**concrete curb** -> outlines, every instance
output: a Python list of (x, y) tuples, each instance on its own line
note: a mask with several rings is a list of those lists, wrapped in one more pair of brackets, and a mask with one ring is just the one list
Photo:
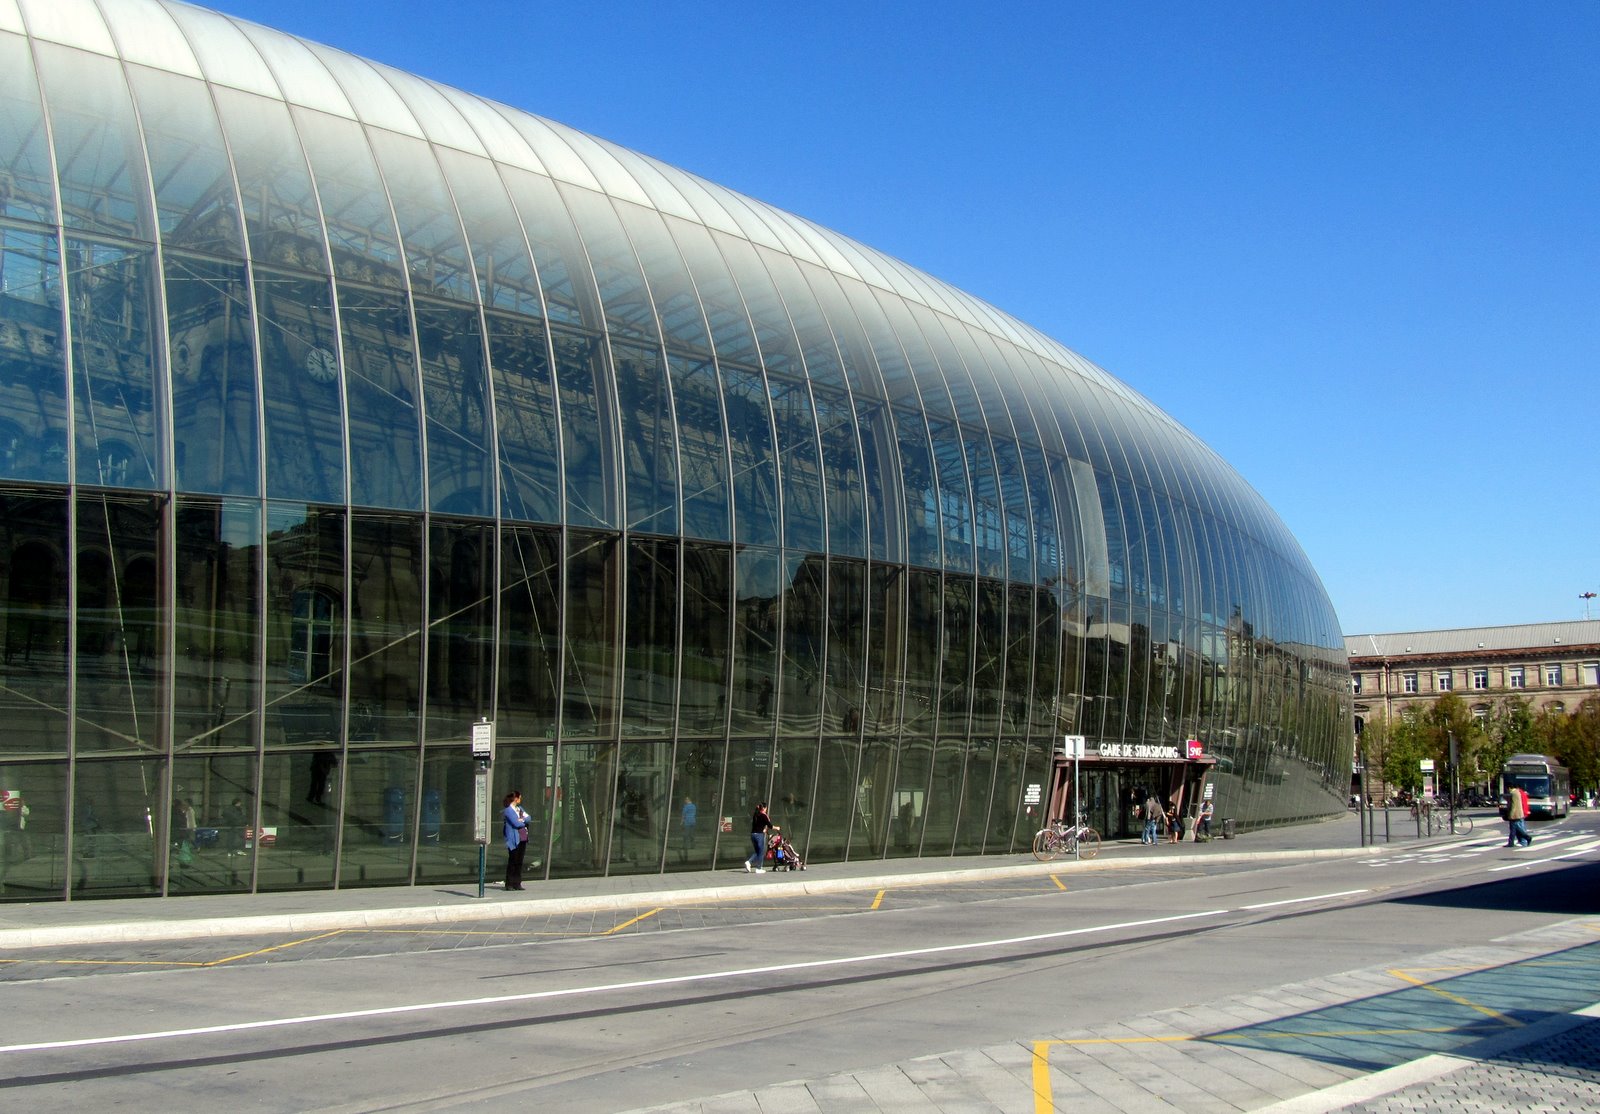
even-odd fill
[(153, 942), (264, 935), (328, 932), (344, 929), (411, 927), (472, 923), (555, 914), (615, 911), (651, 906), (669, 907), (751, 898), (817, 895), (1085, 871), (1121, 870), (1189, 861), (1232, 862), (1349, 857), (1374, 853), (1372, 847), (1244, 852), (1202, 852), (1181, 848), (1177, 853), (1153, 857), (1121, 857), (1020, 863), (1009, 866), (885, 874), (848, 878), (817, 877), (825, 868), (759, 882), (692, 888), (504, 900), (469, 898), (459, 904), (200, 917), (178, 920), (144, 920), (0, 929), (0, 951), (93, 944)]

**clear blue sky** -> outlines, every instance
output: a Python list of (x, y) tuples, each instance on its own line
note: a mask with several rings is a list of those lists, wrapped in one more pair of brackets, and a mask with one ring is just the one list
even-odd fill
[(1563, 2), (955, 3), (585, 3), (221, 0), (222, 9), (501, 100), (632, 147), (844, 232), (964, 288), (1040, 328), (1139, 389), (1219, 451), (1263, 494), (1305, 546), (1349, 634), (1583, 618), (1582, 591), (1600, 591), (1596, 452), (1600, 419), (1600, 2)]

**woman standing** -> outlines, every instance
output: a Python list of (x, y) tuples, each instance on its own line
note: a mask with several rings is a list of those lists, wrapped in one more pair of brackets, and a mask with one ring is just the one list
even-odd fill
[(522, 890), (522, 870), (529, 836), (528, 815), (522, 807), (520, 791), (514, 789), (504, 796), (504, 836), (509, 851), (505, 878), (505, 890)]

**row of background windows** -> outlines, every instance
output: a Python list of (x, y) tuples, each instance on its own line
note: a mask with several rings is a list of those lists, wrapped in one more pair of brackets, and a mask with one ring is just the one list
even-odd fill
[[(1534, 667), (1536, 672), (1542, 671), (1544, 686), (1559, 687), (1570, 677), (1577, 683), (1586, 686), (1600, 686), (1600, 663), (1577, 663), (1566, 665), (1558, 663), (1548, 663), (1540, 667)], [(1512, 666), (1505, 669), (1506, 687), (1516, 689), (1527, 688), (1527, 666)], [(1478, 667), (1466, 670), (1471, 688), (1476, 691), (1488, 690), (1490, 686), (1490, 672), (1488, 668)], [(1448, 692), (1453, 690), (1455, 671), (1441, 670), (1434, 674), (1434, 692)], [(1420, 693), (1420, 674), (1416, 671), (1402, 671), (1400, 675), (1402, 693)], [(1352, 690), (1356, 695), (1365, 692), (1365, 675), (1357, 672), (1352, 674)]]

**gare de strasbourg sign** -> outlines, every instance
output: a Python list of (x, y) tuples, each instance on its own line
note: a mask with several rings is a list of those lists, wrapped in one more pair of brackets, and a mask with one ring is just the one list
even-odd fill
[(1063, 753), (1065, 757), (1074, 758), (1126, 759), (1150, 761), (1179, 761), (1200, 759), (1204, 757), (1202, 743), (1196, 739), (1186, 739), (1182, 749), (1175, 745), (1136, 744), (1120, 743), (1101, 743), (1092, 754), (1088, 751), (1086, 737), (1079, 735), (1064, 736)]

